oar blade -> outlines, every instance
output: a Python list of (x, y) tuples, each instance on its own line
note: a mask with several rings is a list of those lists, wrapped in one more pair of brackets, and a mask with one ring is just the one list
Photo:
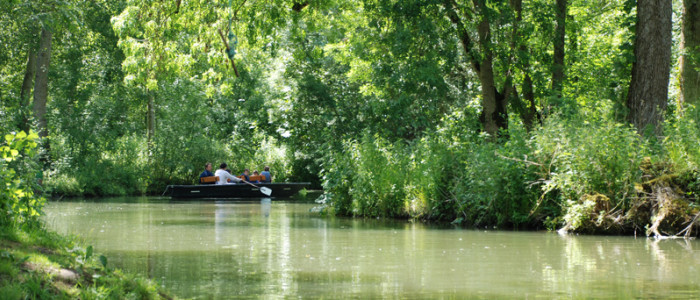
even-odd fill
[(270, 196), (272, 192), (272, 190), (266, 187), (261, 187), (260, 190), (262, 193), (268, 196)]

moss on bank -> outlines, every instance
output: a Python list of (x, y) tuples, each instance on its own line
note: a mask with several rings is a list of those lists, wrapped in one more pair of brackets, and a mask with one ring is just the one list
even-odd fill
[(19, 229), (4, 227), (0, 230), (0, 294), (3, 299), (71, 299), (75, 298), (86, 299), (173, 299), (171, 296), (150, 280), (122, 272), (110, 267), (106, 257), (94, 254), (91, 246), (84, 247), (78, 242), (38, 227)]

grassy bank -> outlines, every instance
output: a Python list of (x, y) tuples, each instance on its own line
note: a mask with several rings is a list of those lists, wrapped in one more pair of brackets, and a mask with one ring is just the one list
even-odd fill
[(87, 246), (39, 227), (19, 229), (4, 227), (0, 230), (0, 294), (2, 299), (111, 299), (171, 299), (171, 297), (154, 283), (146, 279), (128, 274), (111, 267), (107, 258), (94, 252), (92, 246)]
[(42, 197), (35, 195), (35, 191), (40, 189), (36, 175), (40, 170), (37, 149), (39, 138), (35, 132), (14, 132), (3, 136), (4, 140), (0, 145), (0, 209), (0, 291), (0, 299), (152, 299), (171, 298), (152, 282), (146, 279), (133, 276), (111, 268), (107, 257), (95, 253), (92, 246), (86, 246), (71, 238), (67, 238), (46, 230), (40, 218), (46, 200)]

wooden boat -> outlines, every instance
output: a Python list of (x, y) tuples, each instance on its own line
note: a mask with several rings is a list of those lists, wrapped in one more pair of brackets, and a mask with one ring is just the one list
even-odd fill
[(277, 198), (287, 198), (297, 194), (301, 189), (310, 187), (310, 182), (303, 182), (299, 183), (256, 183), (257, 188), (247, 184), (241, 183), (221, 185), (213, 184), (187, 185), (168, 185), (163, 195), (168, 195), (174, 198), (257, 198), (268, 197), (261, 192), (259, 188), (266, 187), (272, 191), (270, 197)]

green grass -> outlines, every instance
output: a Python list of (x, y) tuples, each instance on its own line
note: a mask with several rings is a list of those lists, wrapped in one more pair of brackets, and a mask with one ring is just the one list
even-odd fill
[[(0, 228), (0, 299), (168, 299), (172, 298), (150, 280), (138, 277), (110, 268), (109, 264), (102, 264), (107, 259), (92, 252), (92, 246), (85, 247), (73, 239), (64, 237), (37, 226), (33, 228), (18, 229), (9, 227)], [(74, 278), (59, 275), (59, 270), (70, 275), (75, 274)]]

